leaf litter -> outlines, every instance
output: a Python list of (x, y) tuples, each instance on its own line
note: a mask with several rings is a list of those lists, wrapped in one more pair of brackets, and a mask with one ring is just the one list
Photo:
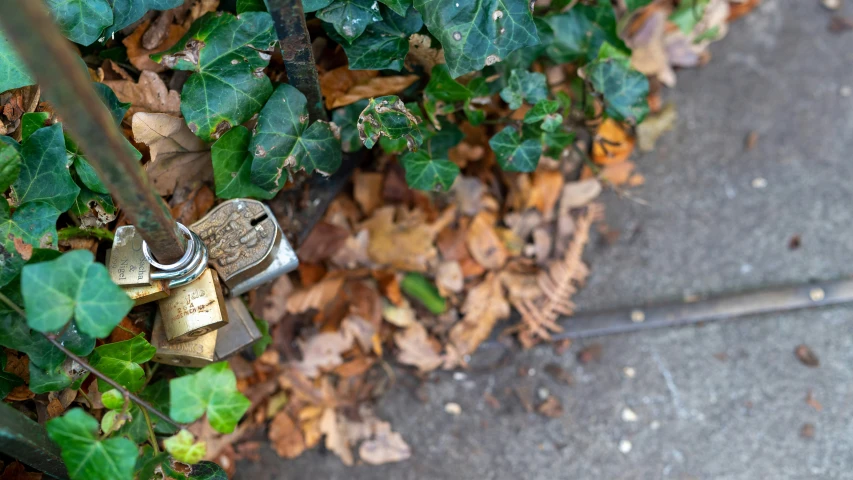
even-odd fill
[[(252, 361), (239, 356), (229, 360), (239, 388), (252, 402), (247, 415), (232, 433), (220, 434), (200, 419), (189, 430), (208, 446), (204, 457), (233, 472), (235, 460), (256, 450), (247, 436), (265, 429), (273, 448), (282, 457), (293, 458), (322, 443), (348, 466), (359, 461), (375, 465), (408, 459), (413, 451), (401, 435), (376, 416), (371, 405), (395, 380), (395, 365), (423, 378), (437, 370), (463, 368), (481, 344), (496, 335), (512, 335), (526, 348), (545, 342), (561, 329), (558, 318), (573, 313), (571, 298), (590, 275), (582, 254), (604, 213), (595, 200), (605, 187), (638, 186), (643, 180), (631, 159), (635, 146), (646, 152), (678, 120), (674, 105), (663, 106), (654, 88), (649, 99), (652, 115), (637, 127), (609, 119), (587, 125), (594, 133), (588, 144), (581, 138), (558, 154), (562, 158), (589, 151), (589, 157), (559, 164), (544, 153), (535, 171), (524, 173), (499, 172), (487, 139), (496, 131), (488, 125), (474, 125), (456, 116), (465, 137), (446, 156), (463, 170), (449, 192), (424, 192), (407, 189), (395, 155), (380, 155), (374, 164), (354, 174), (352, 184), (333, 201), (313, 235), (319, 235), (299, 249), (302, 268), (249, 295), (253, 313), (270, 323), (273, 346)], [(158, 193), (168, 198), (177, 216), (189, 223), (214, 206), (210, 146), (191, 133), (180, 113), (180, 75), (170, 75), (148, 55), (170, 48), (185, 34), (193, 20), (218, 7), (218, 1), (196, 1), (142, 22), (123, 40), (131, 68), (105, 62), (96, 76), (113, 89), (120, 100), (132, 103), (123, 127), (145, 154), (145, 167)], [(727, 22), (755, 7), (759, 1), (730, 2), (709, 0), (700, 19), (683, 30), (671, 21), (678, 2), (655, 1), (633, 12), (620, 33), (632, 50), (631, 65), (662, 85), (675, 85), (675, 67), (697, 66), (707, 60), (707, 45), (725, 35)], [(399, 94), (421, 78), (417, 75), (382, 76), (376, 71), (350, 70), (346, 65), (321, 69), (320, 80), (327, 109), (343, 107), (368, 98)], [(22, 113), (47, 110), (36, 87), (25, 87), (0, 96), (2, 127), (6, 134), (18, 135)], [(434, 48), (428, 35), (412, 34), (406, 64), (429, 71), (445, 62), (444, 50)], [(433, 283), (446, 308), (439, 314), (424, 307), (424, 299), (399, 288), (405, 274), (417, 272)], [(89, 386), (85, 401), (72, 390), (51, 396), (43, 408), (54, 417), (76, 402), (100, 403), (98, 388)], [(550, 393), (528, 409), (549, 417), (562, 415), (561, 401)], [(490, 113), (507, 118), (524, 114), (507, 110), (494, 95), (479, 99)], [(568, 90), (569, 74), (552, 68), (547, 72), (551, 88)], [(595, 343), (578, 354), (582, 363), (597, 361), (602, 351)], [(795, 353), (805, 365), (818, 366), (817, 357), (801, 345)], [(36, 394), (19, 385), (6, 400), (30, 399)], [(554, 369), (548, 374), (567, 385), (573, 381), (569, 373)], [(6, 366), (27, 375), (26, 355)], [(521, 320), (501, 328), (514, 309)], [(823, 408), (808, 391), (807, 402), (817, 410)], [(461, 415), (461, 407), (452, 402), (446, 411)], [(98, 248), (67, 244), (66, 248)]]

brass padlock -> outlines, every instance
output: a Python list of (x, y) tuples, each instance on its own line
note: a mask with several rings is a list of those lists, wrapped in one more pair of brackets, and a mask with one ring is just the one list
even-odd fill
[(208, 248), (211, 265), (220, 275), (230, 295), (237, 296), (270, 281), (295, 269), (298, 265), (296, 254), (284, 235), (271, 210), (261, 202), (249, 199), (234, 199), (222, 203), (190, 227), (199, 235)]
[(157, 349), (152, 361), (162, 363), (196, 368), (204, 366), (213, 362), (215, 358), (215, 351), (219, 331), (215, 330), (206, 334), (193, 338), (186, 342), (169, 342), (166, 337), (161, 313), (157, 311), (155, 318), (151, 336), (151, 344)]
[[(134, 305), (137, 306), (168, 297), (169, 293), (168, 280), (152, 280), (149, 285), (133, 287), (122, 287), (125, 292), (130, 298), (134, 300)], [(111, 265), (111, 261), (112, 249), (106, 250), (105, 261), (105, 265)]]
[(262, 338), (262, 334), (258, 328), (250, 312), (240, 297), (231, 297), (226, 300), (226, 308), (230, 323), (217, 331), (219, 335), (216, 344), (215, 353), (216, 361), (223, 360), (248, 348)]
[(121, 226), (116, 229), (113, 242), (111, 257), (106, 263), (112, 280), (117, 285), (124, 287), (138, 287), (151, 285), (151, 267), (144, 255), (142, 249), (143, 239), (137, 232), (134, 226)]
[(221, 287), (216, 272), (210, 268), (206, 268), (200, 276), (188, 284), (173, 288), (167, 298), (159, 300), (158, 305), (162, 317), (165, 334), (168, 342), (178, 342), (187, 341), (223, 327), (228, 323), (228, 319)]

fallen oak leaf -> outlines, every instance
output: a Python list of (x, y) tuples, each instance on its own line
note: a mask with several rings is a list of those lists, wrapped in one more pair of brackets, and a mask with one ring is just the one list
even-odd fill
[(122, 41), (127, 51), (127, 57), (132, 65), (143, 72), (148, 71), (156, 73), (162, 72), (168, 69), (164, 66), (159, 64), (150, 59), (150, 55), (170, 48), (176, 44), (186, 32), (187, 28), (180, 25), (174, 24), (169, 25), (164, 38), (159, 44), (150, 49), (146, 48), (142, 45), (143, 39), (151, 24), (151, 20), (146, 20), (137, 27), (129, 36), (125, 37)]
[(378, 465), (406, 460), (411, 456), (411, 449), (399, 433), (391, 431), (389, 422), (380, 422), (375, 429), (375, 436), (372, 438), (363, 442), (359, 448), (359, 457), (366, 463), (373, 465)]
[(156, 73), (149, 71), (143, 71), (136, 83), (131, 80), (109, 80), (102, 82), (111, 88), (122, 102), (132, 103), (126, 115), (132, 116), (138, 112), (165, 113), (173, 115), (180, 115), (180, 92), (173, 90), (169, 90), (163, 81)]
[(465, 238), (466, 244), (471, 255), (477, 263), (489, 270), (493, 270), (500, 269), (506, 262), (509, 255), (507, 250), (494, 227), (495, 220), (494, 215), (488, 212), (482, 211), (475, 216), (472, 220)]
[(381, 265), (388, 265), (399, 270), (422, 272), (426, 272), (437, 256), (437, 251), (434, 244), (437, 233), (454, 219), (456, 213), (454, 207), (448, 207), (435, 222), (428, 224), (421, 221), (409, 223), (405, 222), (395, 223), (395, 206), (385, 206), (376, 210), (371, 218), (362, 223), (359, 229), (368, 230), (370, 238), (367, 253), (371, 260)]
[(306, 377), (313, 378), (317, 377), (321, 371), (331, 369), (343, 363), (342, 354), (352, 347), (354, 339), (352, 334), (348, 329), (335, 332), (322, 332), (311, 337), (301, 344), (302, 360), (294, 363), (295, 368)]
[(345, 280), (345, 276), (333, 276), (329, 274), (324, 279), (308, 288), (299, 289), (290, 294), (286, 303), (286, 311), (290, 313), (301, 313), (311, 309), (322, 310), (333, 298), (337, 296), (343, 285)]
[(379, 72), (374, 70), (362, 71), (351, 71), (346, 65), (323, 73), (320, 77), (320, 85), (325, 101), (327, 109), (333, 109), (351, 104), (363, 99), (390, 95), (400, 93), (420, 78), (416, 75), (378, 77)]
[(277, 413), (270, 424), (268, 437), (274, 449), (279, 456), (285, 458), (294, 458), (300, 455), (306, 449), (305, 440), (302, 432), (297, 426), (286, 411), (283, 410)]
[(157, 194), (164, 196), (170, 195), (179, 189), (193, 190), (192, 185), (214, 181), (209, 146), (191, 132), (183, 119), (165, 114), (140, 112), (132, 116), (132, 125), (134, 140), (149, 146), (151, 161), (145, 166)]
[(394, 340), (400, 351), (397, 356), (397, 360), (404, 364), (409, 365), (416, 366), (420, 372), (427, 372), (438, 368), (444, 361), (442, 357), (437, 353), (432, 344), (425, 328), (422, 324), (415, 322), (404, 330), (394, 334)]
[(479, 345), (488, 337), (497, 321), (510, 317), (510, 306), (505, 297), (500, 277), (491, 271), (482, 282), (471, 289), (461, 309), (465, 316), (451, 328), (449, 335), (450, 341), (461, 356), (473, 353)]

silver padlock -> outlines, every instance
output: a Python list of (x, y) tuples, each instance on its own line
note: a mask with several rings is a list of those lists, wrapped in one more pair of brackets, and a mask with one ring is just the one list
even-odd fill
[(219, 335), (216, 342), (215, 355), (215, 361), (224, 360), (250, 347), (262, 338), (262, 334), (248, 309), (240, 297), (230, 297), (225, 301), (227, 313), (229, 318), (229, 323), (218, 331)]
[(224, 202), (212, 210), (201, 219), (191, 226), (208, 248), (210, 265), (217, 271), (231, 296), (239, 295), (271, 281), (297, 268), (298, 260), (294, 250), (285, 237), (271, 210), (264, 203), (250, 199), (235, 199)]

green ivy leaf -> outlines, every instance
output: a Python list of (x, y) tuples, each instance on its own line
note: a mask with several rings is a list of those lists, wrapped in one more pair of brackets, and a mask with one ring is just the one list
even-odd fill
[(221, 466), (213, 462), (207, 461), (203, 461), (193, 466), (189, 478), (191, 480), (228, 480), (227, 475)]
[(422, 151), (408, 152), (401, 159), (401, 163), (406, 172), (405, 177), (407, 185), (413, 189), (424, 190), (449, 190), (460, 171), (459, 167), (455, 164), (445, 159), (433, 159), (426, 153)]
[(250, 197), (251, 198), (270, 199), (276, 194), (277, 190), (268, 191), (260, 188), (253, 184), (251, 180), (252, 155), (248, 152), (252, 134), (246, 127), (239, 125), (226, 132), (211, 148), (211, 152), (217, 197), (225, 199)]
[(340, 130), (341, 143), (343, 151), (349, 153), (358, 151), (363, 147), (358, 133), (357, 122), (360, 114), (368, 104), (368, 100), (364, 99), (341, 108), (336, 109), (332, 113), (332, 121)]
[(22, 114), (21, 124), (22, 142), (24, 142), (36, 131), (44, 127), (46, 122), (50, 117), (50, 112), (31, 112)]
[(255, 323), (262, 335), (262, 337), (252, 345), (253, 354), (257, 357), (261, 356), (267, 348), (272, 342), (272, 338), (270, 334), (270, 330), (268, 322), (266, 320), (259, 318), (253, 318)]
[[(116, 124), (121, 124), (125, 114), (132, 104), (128, 102), (121, 102), (110, 87), (102, 83), (94, 82), (92, 85), (103, 102), (110, 112)], [(130, 0), (118, 0), (126, 2)]]
[(423, 140), (418, 124), (420, 120), (411, 113), (403, 102), (396, 96), (385, 96), (376, 98), (371, 98), (367, 106), (360, 115), (357, 126), (362, 143), (368, 148), (372, 148), (381, 137), (386, 137), (391, 140), (405, 139), (409, 150), (416, 151)]
[(271, 82), (263, 72), (268, 63), (276, 40), (270, 15), (265, 12), (248, 12), (236, 17), (230, 13), (211, 12), (194, 22), (187, 34), (171, 49), (151, 56), (153, 60), (170, 68), (196, 72), (187, 80), (182, 90), (181, 111), (192, 131), (207, 142), (218, 138), (233, 126), (243, 123), (260, 110), (272, 92)]
[(61, 455), (68, 469), (69, 477), (73, 480), (132, 480), (134, 465), (138, 454), (136, 444), (126, 438), (111, 438), (101, 441), (98, 436), (99, 426), (97, 421), (79, 408), (73, 408), (61, 417), (50, 420), (47, 424), (48, 435), (61, 449)]
[[(575, 5), (572, 9), (583, 15), (599, 27), (600, 33), (604, 35), (606, 41), (620, 50), (630, 53), (630, 51), (622, 40), (618, 35), (617, 19), (612, 5), (610, 0), (595, 0), (589, 4), (582, 3)], [(592, 34), (597, 35), (598, 31)]]
[(36, 79), (29, 73), (16, 51), (1, 30), (0, 30), (0, 92), (4, 92), (8, 90), (34, 84)]
[(331, 4), (334, 0), (305, 0), (302, 2), (303, 6), (303, 11), (306, 13), (314, 12), (324, 8)]
[(421, 150), (425, 151), (431, 158), (447, 158), (450, 149), (454, 147), (460, 143), (464, 137), (464, 134), (456, 124), (443, 119), (438, 126), (442, 127), (438, 130), (427, 130)]
[(71, 41), (83, 45), (90, 45), (101, 37), (106, 27), (112, 25), (114, 20), (112, 6), (108, 0), (46, 0), (47, 7), (58, 24), (63, 34)]
[(381, 3), (385, 5), (391, 10), (397, 14), (401, 16), (405, 16), (409, 8), (412, 7), (412, 0), (380, 0)]
[(455, 78), (501, 61), (516, 49), (539, 44), (539, 39), (527, 0), (415, 0), (414, 6), (423, 16), (424, 22), (429, 30), (441, 43), (444, 48), (447, 64), (451, 75)]
[(182, 429), (175, 435), (165, 439), (163, 442), (164, 448), (178, 461), (191, 465), (195, 464), (201, 461), (206, 453), (206, 442), (196, 442), (192, 433), (185, 429)]
[(206, 413), (210, 424), (215, 430), (221, 433), (229, 433), (233, 431), (237, 423), (250, 407), (250, 401), (237, 390), (235, 374), (229, 369), (227, 362), (219, 362), (204, 367), (196, 373), (171, 380), (170, 385), (170, 416), (178, 422), (187, 423), (195, 421)]
[(6, 141), (0, 141), (0, 192), (6, 191), (18, 177), (21, 167), (21, 156), (19, 147), (14, 143), (6, 143)]
[[(86, 250), (73, 250), (54, 260), (26, 266), (22, 271), (21, 286), (29, 327), (41, 332), (59, 331), (73, 316), (78, 329), (85, 334), (99, 338), (106, 337), (129, 311), (133, 305), (133, 301), (125, 294), (123, 290), (112, 282), (105, 266), (94, 261), (92, 253)], [(44, 292), (51, 292), (51, 302), (44, 302)]]
[(12, 187), (19, 206), (30, 202), (41, 201), (54, 206), (60, 211), (64, 211), (71, 207), (80, 190), (73, 180), (67, 167), (67, 161), (61, 123), (37, 130), (22, 145), (22, 161), (20, 174)]
[(238, 15), (243, 13), (250, 12), (267, 12), (266, 6), (263, 0), (237, 0), (236, 11)]
[(51, 369), (44, 369), (34, 364), (30, 364), (29, 369), (29, 384), (28, 386), (33, 393), (40, 394), (55, 391), (63, 390), (70, 387), (72, 383), (72, 378), (63, 367), (64, 365)]
[(513, 172), (531, 172), (535, 170), (538, 164), (542, 151), (542, 146), (540, 142), (536, 140), (530, 139), (523, 140), (516, 129), (510, 126), (508, 126), (496, 134), (490, 139), (489, 144), (494, 152), (501, 168), (506, 171)]
[(32, 202), (24, 205), (11, 214), (9, 205), (5, 200), (0, 202), (0, 286), (4, 286), (13, 280), (20, 272), (26, 262), (18, 249), (26, 245), (42, 248), (57, 246), (57, 234), (55, 224), (61, 212), (51, 205), (41, 202)]
[(681, 3), (669, 16), (669, 21), (676, 25), (683, 33), (690, 34), (698, 23), (704, 17), (704, 12), (710, 0), (696, 0), (694, 1)]
[[(101, 396), (101, 402), (103, 403), (104, 407), (110, 410), (117, 410), (123, 408), (125, 401), (123, 394), (116, 389), (109, 387), (111, 389), (104, 392)], [(101, 384), (99, 382), (99, 389), (101, 388)]]
[(331, 24), (324, 24), (328, 34), (343, 47), (349, 61), (349, 70), (377, 70), (388, 69), (400, 71), (403, 67), (405, 58), (409, 51), (409, 36), (422, 28), (423, 24), (420, 14), (412, 7), (401, 16), (383, 6), (382, 13), (384, 20), (369, 24), (363, 34), (350, 42), (337, 34)]
[[(146, 401), (155, 408), (161, 412), (165, 412), (169, 411), (169, 380), (163, 379), (148, 385), (140, 394), (141, 398)], [(151, 416), (151, 421), (153, 425), (155, 433), (162, 435), (173, 435), (177, 430), (175, 427), (156, 416)]]
[(331, 175), (340, 167), (342, 159), (340, 140), (336, 139), (328, 122), (317, 121), (309, 125), (309, 118), (305, 96), (294, 87), (287, 84), (281, 84), (276, 89), (260, 113), (250, 148), (253, 158), (251, 173), (252, 182), (261, 188), (276, 192), (282, 188), (288, 177), (285, 173), (285, 169), (291, 172), (305, 170), (308, 174), (316, 171), (324, 175)]
[[(95, 349), (90, 360), (91, 365), (132, 392), (137, 392), (145, 383), (145, 373), (140, 364), (147, 362), (155, 355), (156, 349), (141, 334), (128, 340), (101, 345)], [(98, 384), (100, 390), (105, 391), (110, 388), (109, 384), (99, 379)]]
[(363, 34), (369, 24), (382, 20), (376, 0), (335, 0), (330, 4), (316, 13), (316, 17), (331, 24), (340, 36), (346, 39), (344, 43), (351, 42)]
[[(0, 303), (0, 346), (10, 348), (27, 354), (30, 360), (30, 365), (49, 370), (53, 370), (61, 366), (66, 358), (65, 354), (54, 346), (41, 334), (30, 329), (27, 325), (25, 319), (12, 310), (4, 303)], [(93, 338), (80, 334), (73, 324), (57, 339), (76, 355), (85, 356), (92, 352), (95, 342)], [(7, 288), (2, 292), (16, 304), (20, 303), (20, 293), (14, 293)]]
[(178, 7), (184, 3), (183, 0), (113, 0), (113, 24), (105, 31), (105, 36), (109, 37), (115, 32), (117, 32), (132, 24), (143, 17), (150, 10), (166, 10)]
[(542, 73), (516, 69), (512, 71), (506, 87), (503, 88), (500, 93), (501, 98), (514, 110), (520, 108), (525, 100), (532, 105), (547, 98), (548, 92), (546, 77)]
[(7, 357), (5, 351), (0, 350), (0, 399), (4, 398), (17, 386), (24, 384), (23, 379), (11, 373), (5, 371), (7, 361)]
[(529, 124), (542, 122), (541, 128), (547, 132), (553, 132), (562, 125), (563, 119), (562, 115), (557, 113), (561, 106), (560, 102), (556, 100), (542, 100), (535, 104), (524, 116), (524, 123)]
[(583, 68), (584, 76), (589, 82), (594, 90), (603, 96), (605, 105), (605, 112), (614, 119), (635, 125), (643, 121), (649, 111), (647, 100), (649, 92), (649, 84), (646, 76), (630, 67), (627, 60), (619, 58), (613, 58), (604, 60), (596, 60)]
[[(155, 455), (153, 449), (149, 444), (142, 447), (141, 452), (136, 461), (136, 480), (153, 480), (162, 478), (172, 480), (186, 480), (188, 477), (182, 472), (177, 471), (172, 464), (170, 456), (165, 452), (161, 452)], [(221, 480), (227, 480), (226, 476), (225, 478)]]
[(437, 115), (448, 115), (456, 110), (455, 102), (469, 101), (475, 94), (467, 87), (456, 81), (450, 74), (448, 68), (445, 64), (437, 64), (432, 69), (429, 82), (424, 89), (424, 109), (427, 116), (434, 125), (438, 125)]
[(567, 12), (549, 16), (544, 19), (550, 34), (554, 39), (545, 46), (545, 52), (555, 63), (568, 63), (581, 61), (585, 62), (594, 59), (599, 49), (604, 42), (606, 35), (602, 29), (577, 9), (573, 8)]

